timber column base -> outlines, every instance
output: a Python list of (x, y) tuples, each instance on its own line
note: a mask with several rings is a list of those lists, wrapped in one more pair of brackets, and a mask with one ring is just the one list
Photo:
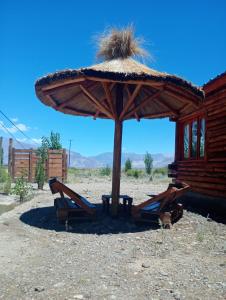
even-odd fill
[(122, 121), (118, 120), (115, 120), (115, 124), (114, 143), (113, 166), (112, 175), (112, 200), (111, 213), (114, 218), (118, 215), (119, 205), (120, 187), (121, 167), (121, 157), (122, 137), (122, 131), (123, 125)]

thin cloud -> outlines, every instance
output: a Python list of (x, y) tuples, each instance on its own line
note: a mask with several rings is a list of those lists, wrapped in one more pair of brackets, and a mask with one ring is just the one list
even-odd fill
[(0, 130), (6, 133), (10, 132), (11, 133), (17, 133), (20, 129), (23, 132), (25, 132), (29, 130), (30, 128), (26, 125), (22, 123), (20, 123), (14, 124), (19, 128), (17, 128), (13, 126), (8, 126), (2, 121), (0, 121)]
[(16, 122), (14, 123), (18, 122), (18, 118), (10, 118), (12, 122)]
[(37, 143), (35, 144), (40, 144), (41, 146), (42, 139), (40, 138), (33, 138), (29, 139), (23, 138), (17, 138), (18, 141), (22, 143), (25, 143), (32, 144), (32, 142)]

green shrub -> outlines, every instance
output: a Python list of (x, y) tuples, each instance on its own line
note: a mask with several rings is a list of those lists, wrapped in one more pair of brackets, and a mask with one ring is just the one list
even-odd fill
[(8, 174), (6, 170), (7, 169), (2, 166), (0, 166), (0, 183), (4, 183), (7, 182)]
[(128, 170), (126, 173), (126, 175), (129, 176), (136, 178), (136, 179), (139, 178), (142, 173), (142, 170), (132, 169)]
[(7, 179), (8, 180), (4, 183), (3, 188), (3, 193), (7, 194), (8, 196), (11, 192), (11, 181), (12, 183), (11, 178), (8, 174)]
[(167, 167), (164, 167), (160, 168), (156, 168), (153, 173), (154, 176), (158, 175), (163, 176), (167, 176), (168, 174), (168, 168)]
[(21, 177), (17, 179), (14, 188), (12, 190), (12, 194), (18, 195), (20, 200), (20, 202), (22, 202), (28, 199), (32, 192), (32, 188), (31, 186), (24, 177), (25, 176), (21, 176)]
[(110, 176), (111, 172), (111, 169), (107, 164), (106, 167), (100, 169), (100, 175), (103, 176)]
[(37, 161), (36, 170), (35, 179), (38, 185), (38, 189), (43, 189), (44, 183), (46, 179), (45, 171), (44, 167), (44, 163), (43, 163), (42, 159), (40, 159)]
[(126, 172), (132, 169), (132, 160), (131, 160), (128, 158), (125, 162), (125, 173), (128, 173)]

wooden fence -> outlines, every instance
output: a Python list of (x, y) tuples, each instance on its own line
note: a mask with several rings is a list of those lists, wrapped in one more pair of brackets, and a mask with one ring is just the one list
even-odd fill
[[(9, 148), (9, 172), (13, 180), (14, 180), (22, 175), (26, 177), (29, 182), (34, 182), (35, 178), (37, 159), (36, 151), (32, 149), (17, 149), (13, 148), (10, 150)], [(64, 181), (65, 181), (67, 177), (67, 158), (66, 149), (60, 150), (48, 150), (48, 154), (47, 159), (45, 165), (45, 169), (48, 180), (53, 177), (57, 177)]]

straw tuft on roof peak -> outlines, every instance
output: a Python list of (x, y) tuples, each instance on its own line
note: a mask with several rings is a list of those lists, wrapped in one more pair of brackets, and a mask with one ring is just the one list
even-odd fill
[(141, 39), (135, 38), (134, 33), (134, 29), (131, 25), (126, 28), (120, 29), (116, 28), (112, 28), (107, 31), (105, 31), (102, 35), (98, 37), (98, 45), (99, 49), (97, 53), (97, 57), (105, 60), (124, 59), (134, 56), (140, 56), (142, 57), (147, 56), (147, 52), (141, 47), (142, 41)]

